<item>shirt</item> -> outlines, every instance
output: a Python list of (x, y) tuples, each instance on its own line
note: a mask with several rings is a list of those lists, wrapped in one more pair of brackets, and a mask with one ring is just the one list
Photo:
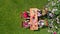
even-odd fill
[(38, 11), (38, 16), (41, 16), (42, 14), (41, 15)]

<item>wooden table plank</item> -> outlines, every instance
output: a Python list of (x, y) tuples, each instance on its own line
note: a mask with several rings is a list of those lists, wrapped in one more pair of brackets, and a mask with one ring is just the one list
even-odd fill
[[(38, 17), (37, 17), (37, 10), (39, 10), (37, 8), (30, 8), (30, 30), (38, 30)], [(34, 16), (35, 18), (34, 20), (36, 20), (36, 23), (33, 22), (33, 18), (32, 17)], [(35, 15), (35, 16), (34, 15)]]

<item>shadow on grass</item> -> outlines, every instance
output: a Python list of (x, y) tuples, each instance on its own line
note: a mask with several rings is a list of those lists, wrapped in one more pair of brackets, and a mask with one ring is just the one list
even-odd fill
[(38, 30), (33, 30), (36, 31), (40, 31), (42, 29), (49, 28), (46, 26), (41, 27), (43, 28), (38, 28)]
[(37, 29), (39, 30), (33, 30), (36, 31), (40, 31), (40, 28)]

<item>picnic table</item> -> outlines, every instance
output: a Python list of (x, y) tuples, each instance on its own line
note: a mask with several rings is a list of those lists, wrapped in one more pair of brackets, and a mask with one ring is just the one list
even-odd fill
[(29, 21), (30, 25), (30, 30), (38, 30), (38, 21), (37, 10), (39, 9), (35, 8), (30, 8), (30, 23)]

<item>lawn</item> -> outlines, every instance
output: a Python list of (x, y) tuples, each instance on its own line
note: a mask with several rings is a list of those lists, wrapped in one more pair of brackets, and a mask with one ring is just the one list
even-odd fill
[(47, 4), (47, 0), (0, 0), (0, 34), (50, 34), (47, 32), (47, 28), (41, 29), (39, 30), (41, 31), (32, 31), (28, 29), (25, 29), (21, 27), (21, 23), (23, 19), (20, 18), (20, 12), (24, 11), (25, 10), (29, 10), (30, 7), (36, 7), (40, 9), (44, 7), (45, 4)]

